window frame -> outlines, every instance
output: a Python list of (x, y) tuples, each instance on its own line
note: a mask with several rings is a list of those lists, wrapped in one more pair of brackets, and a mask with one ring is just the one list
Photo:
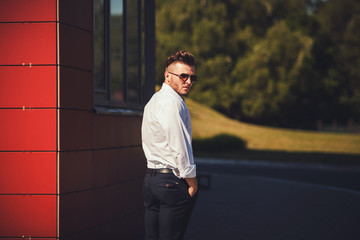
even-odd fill
[[(111, 7), (111, 0), (104, 0), (103, 8), (104, 14), (103, 26), (104, 62), (104, 83), (105, 87), (103, 89), (96, 87), (95, 66), (95, 25), (95, 6), (93, 12), (93, 71), (93, 107), (96, 113), (118, 113), (125, 114), (133, 113), (137, 114), (143, 111), (144, 106), (149, 97), (149, 93), (154, 91), (148, 88), (155, 85), (154, 77), (152, 71), (148, 69), (154, 68), (154, 56), (149, 57), (147, 49), (151, 52), (154, 52), (155, 44), (154, 36), (155, 32), (155, 22), (153, 21), (151, 26), (145, 19), (150, 16), (150, 22), (154, 17), (154, 0), (137, 0), (137, 56), (137, 102), (130, 102), (128, 98), (129, 85), (128, 84), (128, 32), (127, 30), (129, 26), (127, 16), (128, 18), (128, 0), (122, 0), (123, 8), (123, 37), (122, 65), (123, 73), (123, 100), (117, 100), (113, 99), (111, 89), (111, 51), (110, 46), (111, 34), (110, 29)], [(151, 40), (152, 38), (147, 38), (147, 34), (153, 35), (153, 43), (149, 44), (147, 39)], [(153, 61), (149, 66), (145, 65)], [(93, 7), (95, 4), (95, 0), (93, 0)], [(152, 49), (148, 49), (151, 45)]]

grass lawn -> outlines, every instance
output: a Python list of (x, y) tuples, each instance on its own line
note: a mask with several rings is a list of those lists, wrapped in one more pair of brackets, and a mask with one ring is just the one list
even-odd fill
[(197, 103), (190, 99), (186, 99), (186, 103), (189, 109), (191, 115), (193, 128), (193, 138), (198, 139), (211, 138), (217, 135), (224, 134), (232, 135), (247, 142), (247, 150), (239, 151), (232, 151), (212, 153), (200, 152), (194, 152), (195, 156), (228, 158), (237, 159), (271, 160), (290, 161), (300, 161), (323, 162), (337, 164), (360, 164), (360, 135), (352, 134), (326, 133), (313, 131), (295, 130), (261, 126), (245, 123), (230, 119), (219, 113), (201, 104)]

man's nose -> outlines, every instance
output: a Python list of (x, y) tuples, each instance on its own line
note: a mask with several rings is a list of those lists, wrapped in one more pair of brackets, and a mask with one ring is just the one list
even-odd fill
[(187, 80), (184, 82), (190, 85), (192, 83), (190, 75)]

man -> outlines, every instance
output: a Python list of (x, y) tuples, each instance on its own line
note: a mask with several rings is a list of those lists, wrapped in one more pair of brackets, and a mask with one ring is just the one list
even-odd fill
[(198, 186), (196, 176), (196, 165), (194, 162), (191, 142), (192, 140), (192, 133), (191, 122), (189, 112), (182, 96), (186, 96), (197, 79), (195, 73), (194, 58), (191, 53), (183, 51), (179, 51), (170, 55), (167, 60), (164, 75), (165, 79), (160, 91), (154, 94), (145, 107), (142, 125), (142, 144), (145, 155), (147, 159), (147, 165), (148, 169), (144, 181), (145, 229), (145, 239), (148, 240), (152, 239), (173, 240), (183, 239), (190, 216), (197, 198), (197, 194)]

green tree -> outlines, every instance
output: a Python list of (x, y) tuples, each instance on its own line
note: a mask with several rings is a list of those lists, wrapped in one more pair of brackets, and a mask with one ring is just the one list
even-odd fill
[(314, 127), (318, 119), (335, 119), (345, 121), (349, 119), (360, 120), (360, 70), (359, 66), (360, 42), (360, 8), (357, 0), (238, 0), (199, 0), (178, 1), (156, 0), (156, 16), (157, 62), (156, 67), (158, 83), (163, 80), (164, 61), (171, 52), (178, 50), (188, 50), (196, 55), (196, 71), (200, 78), (189, 96), (234, 118), (266, 124), (294, 127)]
[(239, 112), (243, 114), (242, 118), (259, 122), (265, 122), (269, 123), (281, 121), (291, 110), (291, 106), (295, 106), (298, 99), (292, 90), (299, 86), (305, 58), (309, 57), (312, 44), (312, 39), (297, 32), (290, 31), (285, 22), (279, 22), (268, 31), (267, 37), (255, 45), (248, 55), (238, 61), (232, 73), (235, 95), (237, 95), (236, 101), (241, 101)]
[(324, 99), (327, 103), (323, 102), (324, 108), (327, 112), (327, 118), (339, 120), (345, 122), (350, 119), (360, 121), (360, 71), (359, 67), (360, 61), (360, 2), (355, 0), (330, 0), (320, 9), (316, 16), (320, 26), (319, 32), (316, 37), (318, 50), (314, 54), (318, 63), (316, 67), (321, 74), (325, 91), (324, 95)]

